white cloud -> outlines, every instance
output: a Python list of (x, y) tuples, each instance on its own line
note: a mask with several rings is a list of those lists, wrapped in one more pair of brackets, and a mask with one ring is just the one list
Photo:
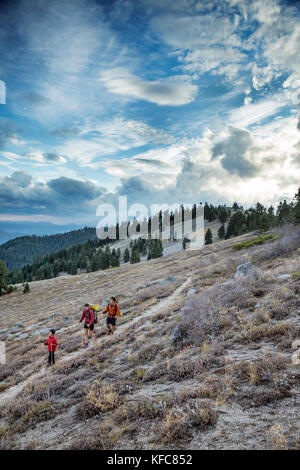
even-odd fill
[(13, 152), (5, 151), (1, 151), (1, 155), (5, 158), (12, 161), (20, 161), (24, 163), (29, 162), (34, 162), (38, 164), (49, 165), (53, 165), (64, 164), (67, 160), (63, 157), (53, 152), (44, 152), (40, 150), (33, 150), (29, 152), (24, 154), (18, 154)]
[[(297, 151), (296, 145), (299, 140), (299, 133), (296, 128), (296, 118), (282, 118), (265, 125), (259, 125), (250, 132), (239, 127), (233, 128), (225, 128), (215, 133), (208, 130), (201, 139), (185, 139), (171, 146), (140, 154), (121, 161), (105, 161), (102, 166), (110, 173), (121, 178), (120, 192), (127, 195), (130, 200), (139, 201), (142, 197), (144, 202), (167, 201), (191, 202), (208, 200), (213, 203), (231, 203), (236, 200), (246, 206), (254, 204), (259, 200), (267, 204), (278, 203), (281, 196), (295, 193), (299, 183), (297, 162), (295, 158)], [(150, 170), (146, 173), (143, 163), (143, 158), (150, 166)], [(157, 166), (157, 159), (167, 165), (165, 169)], [(248, 163), (251, 167), (251, 171), (243, 171)]]
[(58, 153), (62, 155), (66, 155), (69, 159), (75, 161), (79, 164), (94, 169), (101, 167), (100, 159), (105, 156), (150, 144), (170, 144), (174, 139), (163, 130), (154, 128), (141, 121), (133, 120), (125, 120), (122, 116), (114, 119), (100, 122), (95, 120), (91, 120), (82, 126), (78, 131), (78, 137), (66, 140), (63, 144), (57, 147)]
[(279, 95), (271, 98), (267, 98), (256, 102), (257, 103), (252, 103), (247, 100), (243, 106), (229, 111), (229, 119), (232, 124), (240, 126), (245, 127), (260, 121), (275, 114), (286, 104), (284, 100), (284, 96)]
[(190, 14), (177, 15), (173, 14), (156, 15), (150, 22), (151, 30), (167, 44), (182, 53), (177, 57), (180, 64), (179, 68), (185, 73), (198, 74), (214, 70), (214, 73), (226, 76), (230, 81), (237, 77), (239, 70), (239, 64), (243, 62), (247, 57), (241, 49), (242, 42), (237, 33), (238, 22), (231, 21), (230, 17), (223, 14), (223, 12), (218, 12), (219, 4), (215, 2), (216, 11), (205, 14), (194, 14), (190, 9)]
[(177, 106), (187, 104), (195, 100), (198, 88), (197, 86), (190, 83), (182, 83), (177, 81), (171, 82), (172, 77), (169, 77), (168, 80), (162, 81), (163, 80), (147, 81), (142, 79), (132, 74), (125, 68), (114, 68), (116, 69), (107, 70), (101, 73), (100, 79), (111, 93), (130, 97), (134, 99), (140, 99), (160, 105), (171, 106)]

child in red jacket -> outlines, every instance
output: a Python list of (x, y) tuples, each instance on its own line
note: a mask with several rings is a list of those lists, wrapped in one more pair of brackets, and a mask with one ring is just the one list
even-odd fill
[(50, 334), (48, 338), (45, 342), (45, 343), (43, 344), (48, 345), (48, 353), (49, 351), (48, 358), (48, 366), (54, 365), (55, 363), (55, 358), (54, 354), (56, 350), (57, 346), (57, 340), (55, 336), (55, 329), (50, 329)]

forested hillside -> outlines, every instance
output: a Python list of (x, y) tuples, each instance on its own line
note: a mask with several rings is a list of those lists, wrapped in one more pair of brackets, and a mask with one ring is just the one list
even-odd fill
[(32, 263), (37, 256), (49, 254), (52, 252), (56, 252), (64, 248), (69, 249), (72, 245), (76, 246), (89, 240), (97, 239), (97, 237), (95, 228), (90, 228), (86, 227), (82, 229), (71, 231), (66, 233), (42, 236), (22, 236), (8, 241), (0, 246), (0, 258), (5, 262), (8, 269), (11, 270), (15, 268), (22, 268), (24, 265)]
[[(97, 238), (95, 228), (86, 228), (62, 234), (41, 237), (33, 236), (21, 237), (11, 240), (0, 246), (0, 257), (5, 263), (10, 273), (9, 282), (14, 284), (20, 282), (28, 282), (56, 277), (62, 271), (72, 274), (76, 274), (83, 270), (89, 272), (119, 266), (121, 258), (121, 250), (117, 249), (110, 250), (107, 246), (105, 252), (100, 248), (108, 244), (110, 240), (102, 241)], [(219, 222), (218, 236), (220, 240), (238, 236), (251, 231), (258, 230), (261, 234), (279, 225), (284, 225), (288, 223), (299, 223), (300, 217), (300, 187), (294, 200), (288, 204), (285, 199), (276, 209), (271, 206), (267, 208), (258, 202), (253, 208), (245, 209), (236, 203), (230, 209), (224, 205), (215, 206), (204, 203), (204, 219), (209, 222)], [(146, 256), (150, 259), (162, 256), (163, 248), (161, 243), (150, 242), (141, 238), (135, 242), (122, 254), (122, 261), (135, 263), (140, 261), (140, 256)], [(150, 235), (152, 221), (150, 217), (139, 224), (141, 232)], [(170, 217), (170, 240), (175, 241), (176, 237), (174, 226), (174, 221), (179, 219), (171, 212)], [(205, 244), (213, 244), (213, 238), (210, 227), (205, 232)], [(160, 212), (157, 216), (158, 222), (153, 219), (154, 226), (162, 227), (164, 214)], [(118, 241), (120, 227), (117, 223), (116, 232), (116, 238)], [(189, 240), (185, 237), (183, 241), (183, 249)], [(142, 225), (146, 223), (146, 232), (143, 232)], [(191, 215), (195, 218), (195, 205)]]

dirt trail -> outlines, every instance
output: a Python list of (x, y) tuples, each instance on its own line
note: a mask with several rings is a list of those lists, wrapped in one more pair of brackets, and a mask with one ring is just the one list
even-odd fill
[[(141, 318), (145, 319), (151, 317), (155, 313), (162, 309), (164, 309), (168, 306), (172, 305), (176, 299), (191, 282), (193, 280), (188, 276), (187, 279), (169, 296), (161, 300), (156, 304), (152, 306), (147, 310), (142, 315), (119, 326), (117, 332), (118, 336), (120, 334), (129, 327), (134, 326)], [(35, 373), (29, 377), (23, 382), (11, 387), (6, 391), (0, 394), (0, 406), (17, 396), (29, 383), (44, 376), (46, 372), (50, 372), (44, 366), (40, 371)], [(86, 350), (81, 349), (69, 354), (60, 359), (59, 364), (63, 363), (71, 359), (77, 358), (77, 357), (86, 353)], [(138, 331), (144, 328), (148, 324), (146, 323), (135, 330)]]

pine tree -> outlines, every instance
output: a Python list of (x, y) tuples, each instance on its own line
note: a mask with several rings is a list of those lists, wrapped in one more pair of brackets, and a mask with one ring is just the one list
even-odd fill
[(218, 217), (222, 225), (223, 224), (227, 221), (228, 215), (226, 208), (224, 206), (220, 206), (218, 210)]
[(140, 259), (138, 247), (137, 245), (133, 245), (130, 260), (130, 264), (134, 264), (140, 262)]
[(105, 250), (105, 252), (104, 253), (101, 249), (100, 268), (102, 270), (104, 270), (110, 268), (110, 251)]
[(25, 294), (29, 292), (30, 292), (30, 288), (28, 282), (27, 282), (22, 286), (24, 287), (23, 290), (23, 294)]
[(91, 263), (88, 259), (86, 262), (86, 271), (87, 273), (91, 272)]
[(120, 265), (119, 260), (117, 253), (115, 249), (113, 249), (111, 255), (111, 266), (114, 267), (118, 267)]
[(267, 214), (265, 213), (263, 213), (260, 220), (260, 224), (258, 228), (260, 233), (264, 233), (267, 232), (270, 228), (270, 222)]
[(77, 274), (77, 266), (75, 262), (76, 261), (70, 261), (68, 269), (68, 274), (75, 275)]
[(149, 252), (148, 253), (147, 260), (148, 260), (161, 257), (162, 255), (163, 257), (163, 248), (162, 241), (158, 239), (154, 239), (150, 240)]
[(220, 240), (223, 240), (225, 237), (225, 227), (223, 223), (218, 230), (218, 236)]
[(8, 271), (4, 262), (5, 261), (0, 260), (0, 295), (4, 294), (3, 293), (3, 290), (7, 291), (7, 283)]
[(300, 186), (298, 190), (298, 191), (295, 195), (296, 204), (295, 205), (293, 213), (294, 224), (299, 224), (300, 222)]
[(206, 233), (205, 236), (205, 243), (206, 245), (214, 243), (213, 242), (212, 233), (210, 228), (208, 228)]
[(190, 243), (190, 239), (189, 238), (185, 236), (182, 242), (183, 251), (184, 250), (186, 250), (187, 244)]
[(0, 289), (4, 289), (7, 287), (7, 283), (8, 271), (4, 262), (5, 261), (0, 260)]
[(154, 245), (152, 253), (152, 258), (158, 258), (162, 256), (163, 256), (163, 248), (162, 241), (158, 239), (156, 240), (154, 240)]
[(129, 262), (130, 258), (129, 248), (128, 250), (127, 246), (124, 251), (123, 258), (124, 263), (125, 263)]
[(53, 273), (54, 277), (57, 277), (59, 273), (59, 263), (58, 259), (55, 259), (54, 263), (53, 264)]

